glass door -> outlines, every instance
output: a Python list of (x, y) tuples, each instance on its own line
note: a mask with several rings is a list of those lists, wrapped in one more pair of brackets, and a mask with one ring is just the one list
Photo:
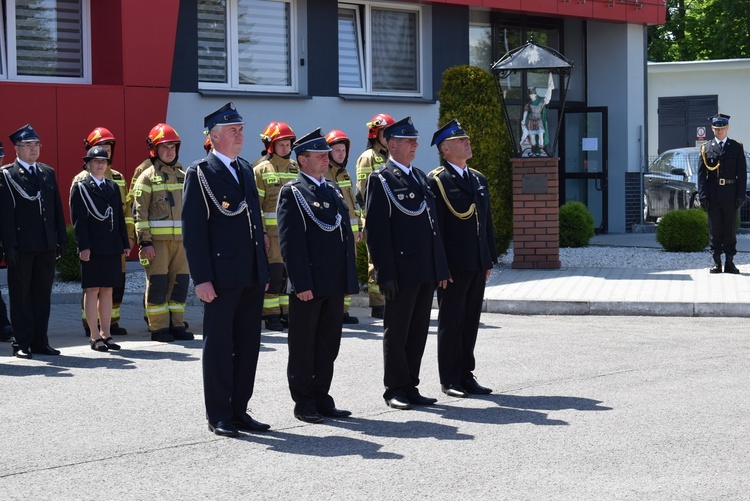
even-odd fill
[(578, 201), (585, 204), (594, 217), (596, 233), (607, 233), (608, 180), (607, 163), (608, 159), (607, 146), (607, 107), (602, 107), (565, 109), (561, 134), (560, 197), (561, 204), (570, 201)]

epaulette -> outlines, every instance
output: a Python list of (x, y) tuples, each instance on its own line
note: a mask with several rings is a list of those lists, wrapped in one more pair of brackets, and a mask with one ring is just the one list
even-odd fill
[(114, 181), (115, 179), (119, 180), (124, 179), (121, 173), (113, 169), (111, 169), (112, 173), (112, 177)]
[(445, 171), (445, 166), (439, 166), (428, 173), (428, 177), (433, 177), (438, 175), (444, 171)]

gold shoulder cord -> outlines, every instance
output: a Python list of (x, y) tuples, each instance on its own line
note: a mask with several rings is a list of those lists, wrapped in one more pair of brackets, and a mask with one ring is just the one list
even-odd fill
[(462, 220), (467, 220), (473, 216), (476, 218), (477, 226), (477, 235), (479, 235), (479, 221), (475, 202), (472, 203), (467, 211), (462, 213), (456, 211), (448, 199), (442, 183), (438, 175), (441, 171), (438, 171), (434, 176), (437, 186), (446, 205), (452, 214), (456, 217)]
[(709, 166), (705, 155), (705, 142), (701, 147), (701, 154), (704, 164), (709, 171), (713, 171), (717, 170), (720, 166), (720, 162), (717, 162), (716, 166), (713, 167)]

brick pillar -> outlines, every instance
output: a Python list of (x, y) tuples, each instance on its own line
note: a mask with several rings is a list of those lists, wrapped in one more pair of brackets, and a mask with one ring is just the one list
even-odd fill
[(559, 199), (558, 158), (516, 158), (512, 159), (513, 179), (513, 239), (514, 257), (512, 269), (558, 269), (561, 265), (559, 258)]

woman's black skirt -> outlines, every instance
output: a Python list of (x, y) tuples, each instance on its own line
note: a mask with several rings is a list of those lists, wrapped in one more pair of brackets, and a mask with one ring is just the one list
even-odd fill
[(122, 272), (121, 255), (91, 255), (90, 260), (86, 262), (81, 261), (82, 289), (101, 287), (114, 287), (121, 284), (122, 280)]

